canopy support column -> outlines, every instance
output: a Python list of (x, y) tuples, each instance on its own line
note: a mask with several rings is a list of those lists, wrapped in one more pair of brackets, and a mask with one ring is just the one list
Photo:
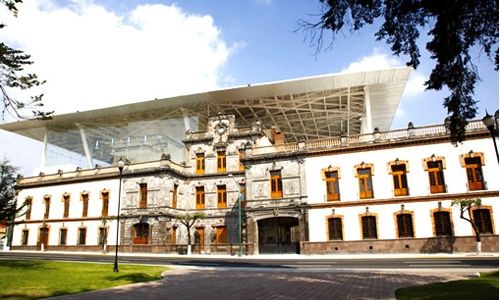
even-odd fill
[(90, 152), (86, 135), (85, 130), (80, 124), (76, 124), (79, 129), (81, 137), (82, 143), (84, 149), (85, 155), (87, 162), (88, 167), (90, 170), (93, 166), (92, 165), (92, 157)]
[(369, 133), (373, 131), (372, 119), (371, 102), (369, 89), (369, 85), (364, 87), (365, 109), (365, 120), (364, 124), (363, 133)]
[(47, 130), (45, 130), (43, 139), (43, 143), (41, 157), (40, 168), (42, 172), (46, 165), (46, 161), (48, 142), (48, 135)]

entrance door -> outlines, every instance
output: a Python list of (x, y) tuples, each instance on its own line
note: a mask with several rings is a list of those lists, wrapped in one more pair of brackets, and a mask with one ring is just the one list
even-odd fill
[(199, 252), (200, 252), (204, 251), (204, 247), (205, 243), (204, 238), (205, 240), (205, 232), (204, 227), (198, 227), (197, 229), (196, 227), (195, 238), (195, 244), (198, 248), (199, 246)]
[(46, 250), (48, 245), (49, 228), (47, 227), (43, 227), (39, 229), (39, 241), (37, 246), (38, 250), (42, 250), (42, 243), (43, 245), (43, 249)]
[(258, 221), (259, 247), (259, 253), (299, 253), (299, 243), (300, 239), (298, 219), (290, 217), (276, 217)]

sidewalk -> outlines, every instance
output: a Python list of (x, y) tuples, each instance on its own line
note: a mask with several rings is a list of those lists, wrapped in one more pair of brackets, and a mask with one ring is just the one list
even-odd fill
[(280, 270), (234, 270), (214, 269), (176, 268), (165, 273), (165, 277), (159, 281), (135, 284), (98, 291), (49, 298), (53, 300), (120, 299), (139, 299), (143, 300), (164, 299), (202, 299), (206, 300), (265, 299), (395, 299), (394, 291), (398, 288), (435, 282), (463, 279), (474, 275), (473, 272), (456, 271), (452, 273), (447, 272), (405, 271), (357, 271), (315, 272), (311, 271), (293, 272), (284, 272)]

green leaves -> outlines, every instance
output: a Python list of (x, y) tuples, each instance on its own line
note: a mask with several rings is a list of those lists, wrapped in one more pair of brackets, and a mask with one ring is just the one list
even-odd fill
[[(30, 100), (22, 100), (16, 99), (10, 96), (8, 89), (17, 89), (26, 90), (43, 84), (46, 82), (39, 79), (37, 75), (33, 73), (26, 73), (24, 68), (33, 63), (30, 59), (29, 55), (20, 50), (14, 49), (2, 42), (0, 44), (0, 88), (2, 99), (2, 118), (4, 118), (6, 113), (21, 119), (28, 118), (21, 112), (25, 109), (32, 109), (33, 117), (48, 119), (53, 112), (48, 112), (40, 110), (43, 105), (42, 100), (43, 94), (32, 96)], [(18, 11), (16, 4), (23, 2), (20, 0), (0, 0), (16, 17)], [(6, 26), (2, 23), (0, 29)]]
[(498, 53), (499, 29), (499, 0), (477, 0), (461, 1), (457, 0), (423, 1), (410, 0), (404, 1), (378, 0), (374, 1), (360, 0), (320, 0), (322, 7), (320, 20), (315, 23), (303, 21), (299, 23), (300, 27), (319, 32), (312, 32), (311, 36), (312, 44), (318, 48), (322, 48), (323, 30), (331, 31), (334, 36), (346, 27), (352, 31), (360, 30), (363, 26), (373, 24), (376, 19), (383, 18), (383, 23), (375, 35), (377, 40), (383, 40), (390, 45), (393, 54), (410, 56), (407, 65), (417, 68), (420, 63), (420, 51), (418, 44), (420, 33), (428, 30), (426, 48), (436, 63), (426, 83), (427, 89), (440, 90), (445, 86), (451, 94), (443, 99), (443, 106), (447, 109), (450, 125), (451, 140), (454, 145), (463, 141), (465, 137), (465, 128), (469, 120), (476, 116), (478, 100), (474, 98), (474, 89), (479, 78), (477, 69), (470, 57), (472, 47), (479, 46), (483, 54), (489, 58), (497, 71), (499, 66)]

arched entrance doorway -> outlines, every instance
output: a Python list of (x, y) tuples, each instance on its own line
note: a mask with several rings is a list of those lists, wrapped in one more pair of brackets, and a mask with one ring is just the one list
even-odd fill
[(259, 252), (260, 254), (271, 253), (299, 253), (300, 245), (299, 223), (297, 218), (289, 217), (272, 217), (274, 218), (263, 219), (258, 221), (258, 230)]

